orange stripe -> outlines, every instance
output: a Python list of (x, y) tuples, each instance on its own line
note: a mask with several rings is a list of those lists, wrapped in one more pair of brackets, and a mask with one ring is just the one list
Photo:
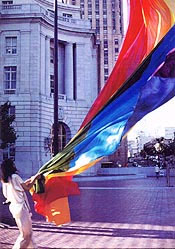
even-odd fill
[(45, 215), (47, 219), (48, 222), (52, 222), (56, 224), (57, 225), (61, 225), (67, 223), (69, 223), (71, 220), (70, 215), (70, 211), (69, 207), (68, 198), (66, 197), (64, 198), (58, 199), (55, 201), (50, 203), (49, 205), (45, 206)]

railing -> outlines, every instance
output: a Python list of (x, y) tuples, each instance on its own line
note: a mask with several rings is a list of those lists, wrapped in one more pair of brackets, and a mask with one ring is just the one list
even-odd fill
[(17, 89), (4, 89), (4, 94), (15, 94), (16, 90)]
[(17, 5), (9, 4), (5, 5), (6, 4), (2, 5), (2, 9), (22, 9), (22, 5)]
[(64, 94), (58, 94), (58, 99), (65, 100), (66, 100), (66, 95)]
[[(2, 4), (4, 5), (0, 5), (0, 8), (1, 14), (13, 14), (13, 13), (17, 14), (21, 13), (32, 14), (41, 14), (45, 15), (45, 18), (47, 18), (51, 21), (53, 22), (54, 20), (54, 12), (50, 10), (48, 10), (42, 7), (37, 4), (21, 4), (17, 5), (13, 4)], [(65, 24), (68, 23), (76, 25), (85, 28), (83, 27), (88, 27), (89, 29), (89, 21), (88, 24), (85, 20), (79, 19), (75, 19), (71, 17), (58, 16), (58, 21), (64, 22)]]
[[(66, 100), (67, 99), (65, 94), (58, 94), (58, 99), (61, 100)], [(51, 92), (50, 97), (54, 98), (54, 93), (52, 93)]]
[(58, 16), (58, 20), (66, 22), (73, 23), (75, 24), (76, 23), (76, 19), (66, 17)]
[[(58, 16), (58, 20), (71, 23), (75, 23), (73, 24), (77, 23), (77, 20), (70, 17), (71, 18), (60, 16)], [(54, 18), (54, 12), (49, 11), (49, 16), (52, 18)]]
[(13, 10), (14, 11), (16, 15), (16, 13), (21, 13), (21, 11), (24, 13), (41, 13), (47, 15), (48, 15), (48, 11), (44, 8), (40, 6), (37, 4), (21, 4), (17, 5), (13, 4), (3, 4), (1, 5), (0, 6), (0, 10), (5, 11), (5, 13), (4, 11), (5, 15), (7, 13), (6, 11), (8, 11), (8, 14), (13, 14)]

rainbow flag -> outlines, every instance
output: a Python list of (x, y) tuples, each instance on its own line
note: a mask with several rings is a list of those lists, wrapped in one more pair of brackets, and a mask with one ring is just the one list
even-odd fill
[[(36, 210), (40, 213), (47, 217), (49, 221), (53, 221), (57, 224), (65, 223), (70, 221), (70, 216), (67, 196), (79, 193), (77, 184), (72, 181), (72, 176), (79, 174), (93, 165), (103, 157), (114, 153), (129, 130), (148, 113), (154, 110), (175, 96), (175, 74), (174, 70), (175, 56), (175, 28), (174, 24), (175, 18), (175, 0), (130, 0), (130, 19), (127, 33), (119, 57), (113, 70), (105, 86), (95, 101), (75, 137), (70, 141), (64, 149), (44, 165), (39, 171), (44, 176), (42, 184), (37, 184), (32, 196), (36, 203)], [(59, 209), (63, 202), (64, 211)]]

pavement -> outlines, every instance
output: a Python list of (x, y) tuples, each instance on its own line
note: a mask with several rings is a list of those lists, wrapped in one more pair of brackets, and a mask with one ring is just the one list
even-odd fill
[[(47, 222), (39, 216), (34, 215), (33, 222), (34, 237), (39, 249), (58, 248), (87, 248), (101, 248), (105, 249), (110, 248), (170, 248), (175, 249), (175, 178), (171, 178), (171, 187), (166, 187), (166, 177), (157, 178), (153, 177), (137, 179), (120, 179), (116, 177), (107, 177), (92, 178), (85, 177), (83, 178), (76, 178), (80, 188), (81, 195), (69, 198), (72, 222), (59, 227)], [(0, 249), (11, 248), (18, 235), (18, 230), (16, 226), (7, 224), (5, 228), (0, 228)]]

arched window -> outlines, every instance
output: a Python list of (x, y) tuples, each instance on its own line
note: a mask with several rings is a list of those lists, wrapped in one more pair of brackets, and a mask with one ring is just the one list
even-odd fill
[[(69, 141), (71, 138), (71, 134), (70, 129), (65, 123), (61, 122), (59, 122), (58, 127), (58, 148), (59, 152), (63, 150), (63, 149)], [(52, 146), (51, 151), (53, 154), (53, 138), (54, 134), (53, 131), (54, 133), (53, 126), (52, 129)]]
[(66, 130), (64, 124), (59, 122), (58, 127), (58, 141), (59, 151), (62, 151), (66, 144)]

